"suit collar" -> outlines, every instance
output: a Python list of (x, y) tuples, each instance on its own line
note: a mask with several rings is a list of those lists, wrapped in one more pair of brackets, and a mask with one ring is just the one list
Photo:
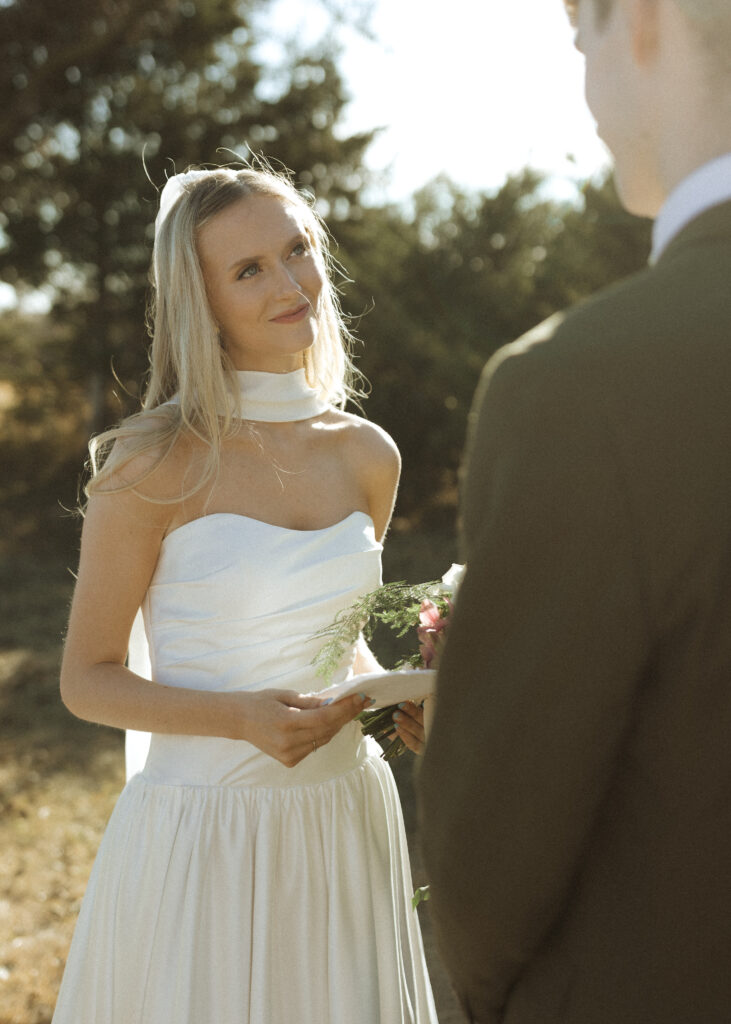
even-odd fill
[(683, 228), (706, 210), (731, 200), (731, 151), (702, 165), (687, 176), (672, 192), (663, 206), (653, 227), (653, 241), (651, 263), (656, 262), (673, 239)]
[(690, 245), (710, 242), (717, 240), (731, 241), (731, 199), (709, 208), (695, 218), (678, 232), (670, 242), (657, 261), (658, 265), (663, 264), (670, 257), (677, 255), (678, 251)]

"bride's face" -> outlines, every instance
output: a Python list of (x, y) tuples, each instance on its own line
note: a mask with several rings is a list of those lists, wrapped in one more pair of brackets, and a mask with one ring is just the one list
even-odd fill
[(226, 208), (202, 226), (198, 234), (198, 251), (211, 310), (220, 330), (223, 345), (237, 369), (286, 372), (303, 366), (305, 352), (315, 341), (318, 329), (317, 308), (324, 280), (324, 267), (307, 231), (302, 210), (278, 197), (256, 195), (242, 199)]

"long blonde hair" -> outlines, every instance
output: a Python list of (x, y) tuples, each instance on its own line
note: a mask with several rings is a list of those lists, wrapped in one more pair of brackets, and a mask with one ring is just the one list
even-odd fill
[[(231, 408), (227, 396), (237, 393), (234, 367), (221, 344), (217, 326), (211, 313), (197, 249), (197, 233), (204, 224), (232, 204), (251, 196), (272, 196), (296, 207), (301, 212), (312, 246), (326, 273), (317, 308), (318, 330), (314, 344), (303, 354), (306, 380), (326, 402), (342, 409), (348, 399), (363, 394), (354, 387), (358, 374), (352, 362), (352, 336), (345, 323), (332, 277), (335, 264), (330, 252), (328, 232), (308, 198), (297, 191), (289, 177), (268, 167), (262, 169), (225, 167), (184, 173), (173, 179), (172, 201), (157, 217), (151, 273), (152, 296), (148, 309), (148, 327), (151, 333), (150, 374), (142, 410), (89, 441), (91, 477), (86, 486), (86, 495), (135, 488), (151, 475), (174, 446), (183, 431), (189, 431), (206, 445), (209, 453), (200, 477), (187, 492), (164, 500), (176, 501), (198, 491), (218, 472), (222, 441), (236, 432), (241, 424), (229, 413), (219, 418), (218, 410)], [(118, 474), (139, 455), (149, 455), (145, 470), (128, 480)]]

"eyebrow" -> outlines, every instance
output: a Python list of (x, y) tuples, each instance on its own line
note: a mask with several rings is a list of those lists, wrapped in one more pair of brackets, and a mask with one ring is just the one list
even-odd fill
[[(250, 257), (240, 258), (235, 261), (228, 267), (228, 272), (233, 271), (243, 266), (247, 266), (254, 263), (260, 262), (263, 258), (262, 256), (252, 256)], [(286, 243), (286, 247), (289, 248), (302, 241), (311, 242), (309, 237), (304, 231), (296, 234)]]

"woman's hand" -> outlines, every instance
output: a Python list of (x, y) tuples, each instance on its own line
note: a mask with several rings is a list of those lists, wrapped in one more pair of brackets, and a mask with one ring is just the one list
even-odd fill
[(287, 767), (294, 767), (306, 757), (325, 745), (349, 722), (370, 705), (370, 699), (364, 695), (355, 695), (327, 704), (319, 697), (299, 695), (293, 691), (268, 689), (259, 691), (228, 694), (232, 701), (231, 729), (227, 734), (229, 738), (246, 740)]
[(410, 750), (417, 754), (422, 754), (425, 747), (426, 738), (424, 724), (424, 708), (410, 701), (399, 704), (399, 710), (394, 713), (395, 732), (392, 737), (398, 736)]

